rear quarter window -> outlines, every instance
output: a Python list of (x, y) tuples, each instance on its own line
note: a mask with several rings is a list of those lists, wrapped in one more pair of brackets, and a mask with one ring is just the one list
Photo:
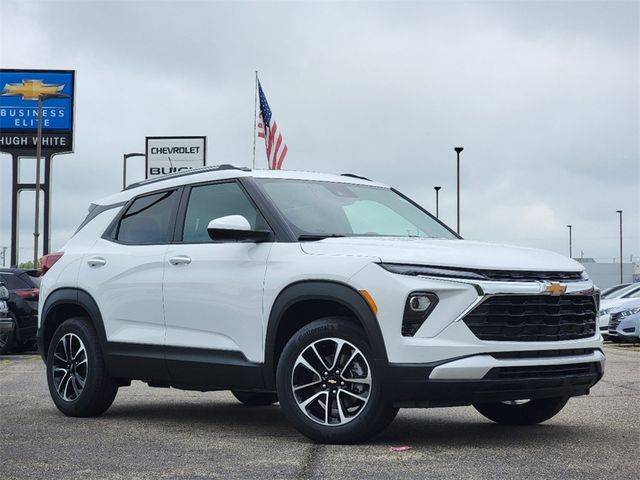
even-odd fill
[(119, 219), (113, 233), (112, 238), (122, 243), (129, 244), (155, 244), (168, 243), (171, 238), (171, 229), (176, 212), (179, 195), (177, 190), (169, 190), (136, 197)]

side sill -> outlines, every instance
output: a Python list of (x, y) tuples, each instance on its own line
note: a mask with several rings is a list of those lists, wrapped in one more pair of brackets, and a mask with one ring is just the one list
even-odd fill
[(109, 375), (121, 379), (132, 379), (145, 381), (154, 386), (171, 387), (189, 390), (206, 391), (236, 389), (259, 391), (265, 390), (262, 372), (262, 365), (248, 361), (241, 352), (152, 345), (120, 343), (109, 342), (106, 349), (105, 361)]

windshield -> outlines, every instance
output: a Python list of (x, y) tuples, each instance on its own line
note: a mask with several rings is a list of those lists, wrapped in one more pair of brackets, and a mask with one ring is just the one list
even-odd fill
[(267, 194), (283, 214), (299, 238), (304, 239), (322, 238), (331, 236), (404, 237), (436, 238), (453, 239), (458, 237), (433, 217), (389, 188), (372, 186), (331, 182), (285, 179), (256, 179)]

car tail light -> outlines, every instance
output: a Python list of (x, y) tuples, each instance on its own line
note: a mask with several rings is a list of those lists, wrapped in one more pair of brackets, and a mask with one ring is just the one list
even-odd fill
[(32, 288), (34, 289), (20, 290), (15, 290), (14, 293), (20, 297), (27, 299), (35, 300), (38, 299), (39, 293), (39, 289), (37, 288)]
[(63, 252), (54, 252), (43, 256), (41, 261), (42, 271), (42, 276), (63, 256)]

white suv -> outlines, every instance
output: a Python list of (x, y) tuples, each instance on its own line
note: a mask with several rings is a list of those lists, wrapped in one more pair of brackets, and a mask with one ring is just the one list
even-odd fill
[(398, 190), (357, 176), (251, 170), (224, 165), (141, 182), (91, 205), (89, 214), (62, 251), (43, 258), (45, 272), (41, 285), (38, 339), (53, 402), (67, 416), (101, 415), (112, 404), (118, 388), (140, 379), (152, 386), (204, 391), (229, 390), (246, 405), (267, 405), (279, 401), (287, 417), (307, 437), (327, 444), (365, 441), (391, 423), (399, 408), (472, 405), (487, 418), (505, 424), (530, 424), (545, 421), (560, 411), (571, 396), (584, 395), (603, 375), (604, 357), (597, 328), (598, 294), (580, 264), (557, 254), (539, 250), (465, 241)]

